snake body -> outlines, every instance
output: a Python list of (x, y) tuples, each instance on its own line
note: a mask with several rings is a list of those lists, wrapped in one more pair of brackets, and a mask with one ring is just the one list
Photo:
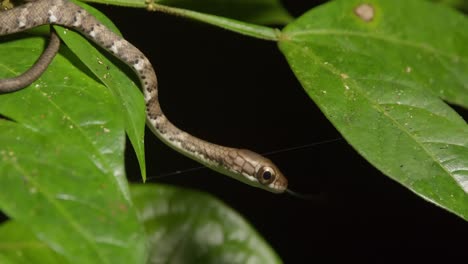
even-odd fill
[[(179, 129), (168, 120), (162, 111), (158, 99), (158, 88), (156, 74), (151, 64), (144, 54), (130, 43), (114, 33), (101, 23), (87, 11), (73, 3), (66, 0), (37, 0), (0, 13), (0, 36), (20, 32), (43, 24), (55, 24), (76, 30), (130, 66), (138, 76), (141, 83), (146, 105), (147, 123), (155, 135), (172, 148), (212, 169), (241, 181), (250, 185), (264, 189), (274, 193), (281, 193), (287, 190), (287, 180), (276, 166), (268, 159), (250, 150), (233, 148), (217, 145), (195, 137)], [(0, 88), (0, 92), (4, 89)]]
[(19, 90), (29, 85), (40, 77), (47, 67), (52, 61), (59, 49), (60, 45), (60, 40), (56, 34), (52, 30), (49, 43), (47, 47), (41, 55), (34, 65), (25, 72), (19, 76), (5, 79), (0, 79), (0, 92), (6, 93), (10, 92), (14, 92)]

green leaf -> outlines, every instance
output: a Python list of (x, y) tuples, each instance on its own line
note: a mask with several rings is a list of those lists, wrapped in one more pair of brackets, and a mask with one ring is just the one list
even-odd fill
[[(78, 33), (67, 29), (56, 26), (57, 32), (61, 38), (72, 51), (104, 85), (108, 87), (116, 97), (121, 106), (121, 111), (124, 118), (126, 131), (138, 159), (143, 180), (146, 181), (146, 167), (144, 147), (144, 131), (146, 118), (145, 111), (145, 106), (143, 96), (138, 87), (128, 76), (136, 76), (132, 73), (129, 74), (129, 67), (120, 62), (112, 61), (108, 57), (114, 59), (108, 52), (98, 49)], [(97, 10), (82, 3), (74, 2), (84, 8), (101, 21), (104, 25), (118, 34), (120, 34), (118, 30), (110, 20)], [(122, 69), (128, 70), (124, 73)]]
[(9, 221), (0, 225), (0, 237), (2, 238), (0, 242), (0, 263), (5, 264), (61, 264), (68, 263), (66, 260), (49, 248), (43, 243), (36, 239), (33, 233), (25, 226), (13, 221)]
[(150, 244), (150, 263), (253, 263), (280, 263), (281, 261), (270, 247), (241, 216), (213, 197), (203, 193), (161, 185), (131, 185), (131, 191), (134, 203), (138, 207), (140, 221), (145, 224)]
[[(196, 11), (230, 18), (252, 23), (263, 24), (286, 24), (293, 20), (292, 16), (282, 7), (279, 0), (155, 0), (154, 3), (193, 10)], [(117, 5), (144, 8), (148, 6), (145, 0), (84, 0), (88, 2), (92, 2)]]
[[(441, 99), (468, 108), (468, 21), (464, 16), (450, 9), (424, 1), (344, 0), (331, 2), (308, 12), (284, 29), (282, 39), (279, 46), (302, 85), (309, 95), (350, 144), (371, 163), (384, 173), (426, 199), (468, 220), (468, 128), (466, 122)], [(370, 18), (359, 14), (363, 14), (362, 3), (368, 3)]]
[(466, 13), (467, 11), (468, 13), (468, 1), (464, 0), (431, 0), (431, 1), (442, 4), (447, 5), (460, 10)]
[[(62, 46), (60, 53), (39, 80), (26, 89), (14, 93), (0, 95), (0, 114), (11, 120), (0, 119), (0, 194), (0, 207), (7, 215), (30, 228), (37, 238), (72, 263), (142, 263), (146, 258), (145, 236), (130, 199), (124, 173), (123, 156), (125, 137), (119, 107), (110, 91), (88, 75), (80, 62), (66, 47)], [(12, 77), (26, 70), (39, 55), (45, 43), (43, 38), (30, 37), (16, 40), (3, 38), (0, 47), (0, 78)]]
[[(140, 185), (131, 185), (131, 195), (139, 212), (140, 220), (147, 228), (150, 245), (151, 256), (149, 263), (241, 263), (282, 263), (278, 257), (270, 247), (252, 228), (241, 216), (213, 197), (199, 192), (162, 185)], [(34, 235), (26, 226), (14, 221), (9, 221), (0, 226), (0, 263), (4, 264), (15, 263), (45, 263), (49, 264), (60, 263), (66, 263), (62, 257), (53, 251), (44, 243), (36, 239)]]

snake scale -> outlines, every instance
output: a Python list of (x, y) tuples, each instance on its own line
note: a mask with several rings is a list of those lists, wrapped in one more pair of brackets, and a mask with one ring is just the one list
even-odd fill
[[(158, 86), (155, 72), (150, 62), (141, 51), (124, 39), (114, 33), (84, 9), (66, 0), (37, 0), (0, 13), (0, 36), (16, 33), (38, 26), (48, 24), (60, 25), (77, 31), (109, 52), (132, 68), (137, 75), (141, 83), (146, 105), (147, 124), (156, 136), (172, 148), (214, 170), (255, 187), (261, 188), (274, 193), (282, 193), (287, 191), (287, 180), (272, 161), (250, 150), (233, 148), (217, 145), (195, 137), (179, 129), (168, 120), (162, 111), (158, 99)], [(0, 86), (0, 92), (6, 92), (4, 88)]]

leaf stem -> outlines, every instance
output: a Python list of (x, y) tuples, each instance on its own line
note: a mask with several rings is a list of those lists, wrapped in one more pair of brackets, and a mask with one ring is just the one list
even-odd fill
[(148, 8), (149, 10), (162, 12), (168, 14), (189, 18), (194, 20), (199, 21), (229, 30), (234, 32), (253, 37), (266, 40), (274, 41), (278, 41), (281, 37), (281, 31), (276, 28), (272, 28), (248, 23), (232, 19), (198, 12), (179, 8), (162, 5), (154, 3), (149, 3)]

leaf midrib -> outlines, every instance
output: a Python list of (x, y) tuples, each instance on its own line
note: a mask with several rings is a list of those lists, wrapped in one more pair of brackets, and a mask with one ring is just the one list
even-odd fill
[(443, 56), (453, 60), (461, 60), (468, 63), (468, 57), (463, 57), (458, 54), (453, 54), (449, 52), (443, 52), (425, 43), (423, 43), (406, 40), (401, 39), (391, 35), (385, 35), (374, 33), (368, 33), (356, 31), (351, 31), (335, 29), (315, 29), (313, 30), (307, 30), (293, 31), (289, 32), (287, 31), (283, 31), (284, 36), (287, 41), (294, 42), (311, 42), (311, 39), (299, 39), (294, 37), (308, 35), (328, 35), (349, 36), (365, 38), (369, 38), (386, 41), (386, 42), (399, 44), (402, 45), (425, 50), (425, 51)]

